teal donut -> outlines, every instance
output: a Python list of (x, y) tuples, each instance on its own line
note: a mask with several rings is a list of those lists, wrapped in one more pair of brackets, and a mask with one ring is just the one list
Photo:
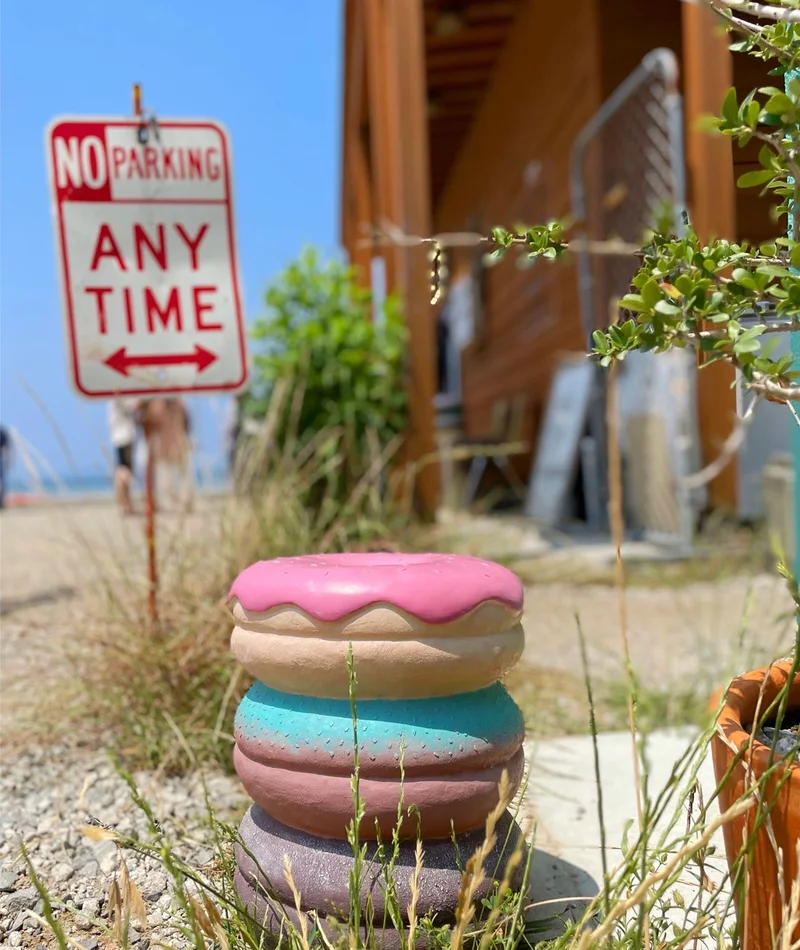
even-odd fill
[[(363, 776), (400, 776), (401, 750), (404, 771), (408, 776), (421, 775), (433, 777), (491, 768), (508, 762), (521, 747), (524, 737), (523, 715), (503, 686), (498, 683), (478, 691), (437, 698), (408, 700), (366, 700), (357, 704), (360, 771)], [(353, 720), (349, 701), (315, 698), (283, 693), (257, 682), (243, 699), (236, 714), (234, 731), (237, 746), (250, 760), (272, 766), (328, 775), (349, 775), (353, 770)]]

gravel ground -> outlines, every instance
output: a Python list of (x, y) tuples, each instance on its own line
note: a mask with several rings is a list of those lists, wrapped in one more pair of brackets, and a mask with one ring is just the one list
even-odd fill
[[(123, 854), (112, 840), (93, 840), (80, 829), (104, 825), (144, 843), (151, 840), (146, 818), (131, 799), (128, 787), (105, 756), (56, 747), (32, 750), (4, 764), (0, 783), (0, 946), (27, 947), (51, 944), (53, 937), (35, 916), (41, 916), (42, 903), (19, 854), (24, 843), (37, 874), (47, 886), (67, 936), (89, 950), (106, 943), (110, 926), (108, 896), (112, 881), (119, 878), (121, 853), (134, 884), (140, 889), (146, 908), (147, 926), (136, 924), (129, 938), (141, 950), (162, 940), (177, 948), (187, 944), (172, 926), (179, 914), (168, 879), (156, 859), (126, 848)], [(212, 869), (215, 858), (200, 776), (196, 774), (177, 778), (146, 774), (133, 776), (163, 829), (166, 840), (178, 842), (177, 854), (201, 873)], [(237, 779), (212, 774), (205, 777), (209, 798), (217, 817), (235, 820), (248, 805)]]

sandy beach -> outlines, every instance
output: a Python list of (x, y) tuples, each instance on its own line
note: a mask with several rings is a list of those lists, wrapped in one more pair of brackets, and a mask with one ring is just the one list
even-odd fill
[[(65, 643), (80, 641), (85, 597), (99, 580), (145, 586), (148, 577), (143, 515), (122, 519), (111, 498), (86, 500), (46, 501), (42, 504), (4, 510), (0, 524), (0, 613), (3, 634), (0, 638), (0, 718), (4, 735), (35, 715), (35, 706), (45, 687), (68, 673), (62, 662)], [(219, 504), (218, 495), (200, 497), (195, 513), (189, 516), (165, 513), (158, 518), (158, 539), (162, 560), (167, 560), (175, 541), (187, 532), (210, 541), (219, 520), (207, 517)]]

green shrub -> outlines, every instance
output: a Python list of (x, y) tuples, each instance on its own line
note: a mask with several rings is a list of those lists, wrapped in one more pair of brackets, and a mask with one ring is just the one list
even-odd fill
[[(346, 498), (381, 454), (397, 439), (407, 423), (404, 377), (406, 330), (396, 297), (388, 297), (374, 320), (372, 294), (356, 283), (354, 269), (334, 260), (323, 264), (314, 249), (307, 249), (277, 279), (265, 295), (269, 313), (255, 322), (252, 335), (255, 341), (251, 389), (244, 406), (245, 416), (263, 420), (279, 385), (285, 382), (290, 387), (272, 436), (279, 451), (295, 439), (300, 449), (311, 444), (318, 463), (337, 457), (337, 463), (330, 475), (339, 498)], [(320, 439), (322, 432), (338, 433), (340, 438)]]

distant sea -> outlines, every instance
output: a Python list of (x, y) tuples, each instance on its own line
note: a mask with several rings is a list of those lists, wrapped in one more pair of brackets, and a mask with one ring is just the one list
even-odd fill
[[(40, 479), (26, 478), (14, 474), (9, 478), (6, 489), (8, 495), (37, 495), (56, 496), (61, 495), (73, 497), (86, 496), (99, 496), (111, 494), (113, 490), (112, 478), (107, 474), (66, 474), (57, 478), (48, 476)], [(227, 474), (223, 471), (212, 472), (195, 472), (195, 483), (199, 490), (219, 490), (225, 488), (228, 482)], [(137, 483), (135, 489), (141, 489), (141, 485)]]

